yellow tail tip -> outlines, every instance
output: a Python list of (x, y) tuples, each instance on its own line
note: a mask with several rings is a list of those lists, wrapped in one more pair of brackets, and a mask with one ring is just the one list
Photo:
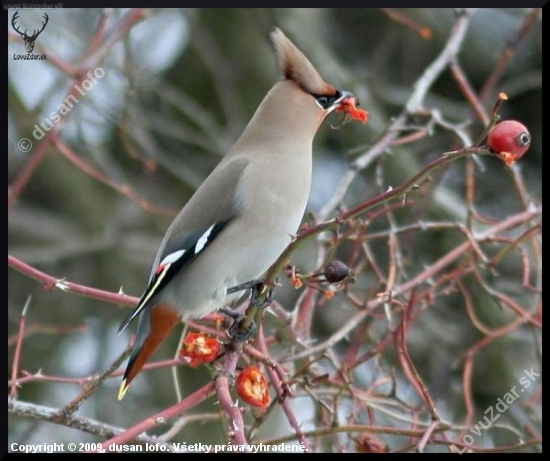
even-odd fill
[(124, 397), (129, 387), (129, 383), (128, 385), (126, 379), (124, 379), (121, 383), (118, 394), (118, 400), (121, 401)]

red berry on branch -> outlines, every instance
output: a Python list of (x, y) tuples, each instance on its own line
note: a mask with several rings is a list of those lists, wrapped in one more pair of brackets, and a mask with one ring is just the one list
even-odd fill
[(505, 120), (495, 125), (490, 131), (488, 137), (488, 145), (490, 149), (500, 155), (508, 166), (512, 164), (519, 159), (526, 153), (530, 146), (531, 140), (531, 135), (525, 126), (518, 121), (510, 120)]

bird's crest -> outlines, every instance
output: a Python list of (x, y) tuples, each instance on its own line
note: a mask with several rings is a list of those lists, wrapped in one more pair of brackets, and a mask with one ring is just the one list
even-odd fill
[(307, 58), (286, 36), (278, 27), (271, 34), (271, 38), (277, 53), (280, 69), (284, 77), (294, 81), (309, 94), (316, 95), (324, 95), (331, 96), (336, 94), (336, 89), (325, 81)]

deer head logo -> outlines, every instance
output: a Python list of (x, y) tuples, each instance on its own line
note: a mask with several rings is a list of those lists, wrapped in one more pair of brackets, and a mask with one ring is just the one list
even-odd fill
[(17, 10), (12, 19), (11, 23), (14, 30), (20, 34), (23, 39), (25, 43), (26, 50), (28, 54), (32, 53), (35, 45), (35, 42), (40, 33), (44, 30), (49, 19), (46, 13), (44, 15), (45, 22), (43, 22), (41, 30), (34, 30), (34, 33), (30, 36), (27, 35), (27, 29), (25, 29), (25, 32), (21, 32), (16, 25), (16, 21), (18, 18), (18, 12)]

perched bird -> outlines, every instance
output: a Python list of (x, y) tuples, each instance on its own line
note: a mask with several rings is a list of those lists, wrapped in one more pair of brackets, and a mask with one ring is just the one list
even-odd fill
[(139, 321), (135, 343), (119, 391), (118, 400), (123, 398), (131, 382), (160, 344), (182, 319), (202, 316), (235, 302), (242, 294), (229, 289), (261, 277), (283, 252), (300, 226), (310, 189), (312, 166), (312, 141), (322, 122), (332, 110), (337, 109), (365, 122), (367, 113), (355, 107), (356, 99), (351, 93), (338, 90), (324, 80), (305, 56), (278, 28), (271, 35), (283, 77), (268, 92), (239, 139), (178, 214), (166, 232), (156, 256), (147, 288), (133, 311), (118, 329), (120, 334), (138, 314)]

